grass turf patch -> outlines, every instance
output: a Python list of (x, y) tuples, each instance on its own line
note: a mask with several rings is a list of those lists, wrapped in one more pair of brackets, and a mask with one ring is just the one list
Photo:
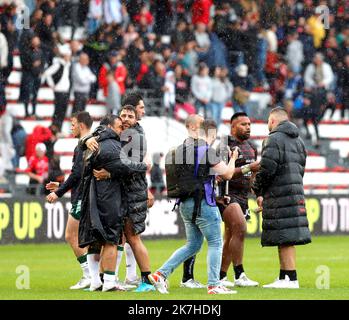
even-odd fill
[[(59, 299), (76, 300), (97, 299), (148, 300), (171, 299), (177, 300), (252, 299), (275, 299), (279, 300), (288, 299), (349, 299), (349, 279), (348, 275), (349, 257), (349, 236), (330, 236), (326, 237), (313, 237), (313, 242), (309, 245), (297, 247), (297, 271), (301, 289), (297, 290), (263, 289), (261, 285), (272, 282), (277, 278), (279, 270), (277, 248), (262, 248), (259, 239), (253, 238), (246, 239), (244, 265), (247, 276), (260, 283), (260, 287), (254, 288), (237, 288), (238, 294), (225, 296), (220, 295), (208, 296), (206, 289), (184, 289), (179, 286), (182, 273), (182, 266), (178, 267), (169, 279), (170, 285), (170, 295), (162, 295), (157, 292), (138, 293), (130, 292), (116, 292), (106, 293), (69, 290), (69, 287), (77, 282), (81, 276), (81, 270), (68, 244), (56, 244), (12, 245), (0, 246), (0, 299)], [(150, 240), (145, 242), (150, 254), (152, 271), (161, 266), (177, 248), (184, 244), (184, 240)], [(203, 283), (207, 282), (206, 254), (208, 245), (205, 243), (202, 251), (198, 254), (195, 266), (195, 279)], [(30, 289), (17, 289), (16, 282), (20, 281), (21, 272), (18, 266), (27, 266), (30, 273)], [(320, 277), (324, 274), (322, 266), (328, 268), (330, 279), (330, 289), (318, 289), (317, 285), (322, 284)], [(123, 258), (119, 275), (122, 280), (125, 275), (125, 263)], [(229, 280), (233, 280), (233, 272), (230, 268), (228, 275)]]

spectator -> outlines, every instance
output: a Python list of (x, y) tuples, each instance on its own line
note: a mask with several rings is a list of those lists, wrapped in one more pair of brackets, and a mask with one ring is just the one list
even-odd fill
[(145, 22), (142, 22), (147, 25), (150, 29), (153, 24), (153, 20), (154, 20), (153, 16), (149, 10), (148, 11), (147, 5), (144, 4), (141, 8), (138, 14), (135, 15), (133, 19), (135, 23), (139, 24), (141, 20)]
[(5, 36), (1, 31), (1, 24), (0, 27), (0, 110), (5, 110), (6, 104), (5, 88), (6, 82), (6, 72), (8, 64), (8, 52), (9, 48), (8, 47), (8, 43)]
[(255, 77), (258, 85), (263, 87), (263, 88), (267, 90), (269, 89), (269, 85), (267, 81), (265, 73), (265, 69), (267, 57), (268, 43), (266, 37), (266, 31), (264, 28), (260, 28), (257, 38), (257, 59), (255, 59), (255, 65), (256, 75)]
[(133, 23), (129, 23), (126, 29), (126, 31), (123, 37), (124, 45), (125, 48), (128, 48), (132, 42), (133, 43), (139, 36), (139, 35), (136, 29), (134, 24)]
[(233, 95), (234, 103), (233, 101), (234, 112), (244, 112), (248, 114), (247, 109), (246, 111), (247, 106), (246, 106), (250, 96), (251, 91), (253, 87), (252, 79), (248, 74), (248, 68), (246, 64), (242, 64), (237, 68), (236, 75), (233, 80), (234, 90), (234, 97)]
[(117, 24), (121, 24), (123, 20), (122, 9), (122, 5), (120, 0), (104, 0), (104, 20), (106, 24), (113, 24), (111, 23)]
[(51, 139), (52, 135), (52, 131), (49, 128), (38, 125), (36, 126), (35, 126), (32, 133), (27, 135), (26, 141), (25, 144), (25, 156), (28, 163), (30, 159), (34, 154), (35, 156), (35, 148), (38, 143), (43, 143)]
[(347, 117), (349, 120), (349, 54), (345, 56), (344, 61), (344, 66), (340, 74), (340, 76), (339, 83), (341, 88), (342, 94), (342, 105), (341, 116), (343, 120), (345, 118), (345, 114), (347, 111)]
[(63, 124), (69, 101), (70, 87), (71, 57), (71, 51), (69, 45), (64, 45), (60, 47), (60, 51), (61, 57), (56, 57), (53, 62), (52, 66), (50, 67), (44, 72), (43, 77), (47, 82), (49, 86), (54, 92), (55, 106), (52, 125), (56, 126), (60, 132)]
[(11, 132), (11, 134), (14, 150), (15, 148), (15, 155), (12, 159), (12, 163), (14, 168), (19, 168), (20, 160), (21, 157), (25, 155), (25, 144), (27, 136), (26, 132), (20, 122), (14, 118), (13, 124)]
[(298, 40), (298, 32), (294, 31), (288, 35), (288, 44), (286, 52), (286, 60), (290, 69), (296, 74), (297, 74), (301, 73), (302, 69), (302, 64), (304, 60), (303, 50), (303, 46), (302, 42)]
[(41, 47), (44, 54), (45, 62), (49, 65), (53, 64), (52, 63), (53, 57), (54, 56), (53, 52), (54, 44), (55, 44), (53, 32), (52, 27), (53, 29), (53, 18), (51, 14), (46, 14), (38, 24), (35, 29), (36, 34), (38, 35), (41, 41)]
[(90, 90), (91, 84), (96, 81), (96, 76), (92, 72), (89, 67), (89, 56), (85, 53), (81, 53), (80, 56), (79, 62), (74, 65), (72, 71), (72, 81), (74, 96), (74, 102), (73, 106), (72, 113), (76, 113), (81, 111), (85, 111), (86, 104), (89, 97)]
[(174, 72), (170, 70), (166, 73), (165, 77), (164, 90), (164, 106), (171, 118), (173, 117), (176, 99), (176, 92), (175, 94), (176, 86), (176, 80)]
[(13, 149), (13, 145), (11, 135), (11, 131), (12, 127), (13, 119), (8, 111), (3, 110), (0, 114), (0, 180), (4, 180), (4, 175), (7, 170), (12, 170), (13, 166), (11, 160), (15, 154), (15, 150)]
[(184, 53), (183, 59), (180, 62), (184, 69), (187, 70), (188, 74), (191, 76), (195, 75), (197, 72), (197, 67), (199, 58), (197, 53), (195, 49), (196, 47), (196, 41), (192, 39), (186, 43)]
[(35, 148), (35, 155), (31, 156), (28, 163), (28, 167), (26, 171), (29, 177), (30, 177), (29, 184), (27, 191), (29, 194), (38, 196), (44, 194), (44, 183), (48, 176), (49, 165), (49, 161), (45, 154), (46, 154), (46, 146), (42, 143), (38, 143)]
[(176, 28), (173, 32), (171, 36), (171, 41), (173, 46), (178, 49), (181, 46), (185, 45), (185, 44), (189, 39), (191, 35), (186, 22), (187, 21), (181, 20), (176, 24)]
[(173, 16), (172, 5), (170, 0), (153, 0), (152, 12), (154, 12), (155, 19), (154, 32), (157, 34), (162, 35), (166, 35), (170, 34), (171, 23), (173, 20)]
[(310, 30), (311, 35), (312, 33), (314, 46), (317, 50), (318, 49), (320, 48), (324, 39), (326, 35), (325, 29), (321, 19), (320, 14), (315, 12), (307, 21), (307, 25), (308, 23)]
[(113, 114), (117, 115), (121, 106), (121, 96), (119, 87), (116, 81), (114, 76), (114, 72), (110, 69), (107, 74), (108, 88), (108, 94), (106, 98), (106, 103), (107, 111), (109, 114)]
[(51, 132), (51, 136), (47, 139), (43, 141), (46, 147), (46, 155), (49, 160), (55, 159), (54, 158), (54, 148), (55, 144), (58, 140), (59, 131), (57, 127), (55, 125), (51, 125), (49, 128), (50, 132)]
[(211, 42), (209, 36), (209, 35), (207, 32), (205, 23), (199, 22), (196, 24), (196, 28), (194, 33), (196, 42), (197, 44), (197, 51), (203, 53), (207, 52), (210, 46)]
[(312, 35), (311, 36), (311, 31), (310, 26), (306, 24), (307, 25), (305, 25), (299, 29), (299, 39), (302, 43), (304, 56), (303, 67), (306, 66), (311, 63), (314, 56), (316, 52)]
[(212, 115), (212, 119), (216, 122), (218, 129), (220, 122), (221, 124), (221, 114), (224, 107), (227, 101), (230, 99), (231, 93), (224, 82), (224, 80), (222, 76), (222, 71), (221, 67), (215, 67), (214, 69), (212, 81), (212, 95), (210, 104), (211, 104)]
[(95, 33), (95, 32), (100, 26), (102, 22), (103, 12), (103, 0), (90, 0), (89, 3), (88, 20), (87, 27), (87, 31), (89, 35), (91, 35)]
[(22, 76), (21, 80), (22, 96), (22, 100), (24, 103), (26, 117), (30, 116), (28, 107), (31, 100), (32, 107), (32, 111), (31, 115), (35, 116), (36, 111), (37, 97), (41, 82), (41, 77), (44, 67), (45, 62), (43, 53), (41, 49), (41, 42), (38, 36), (34, 36), (31, 41), (31, 45), (29, 49), (21, 53), (22, 59)]
[(119, 86), (121, 96), (124, 95), (126, 88), (125, 83), (127, 76), (127, 70), (122, 61), (121, 60), (121, 54), (114, 50), (109, 53), (108, 61), (104, 63), (100, 70), (98, 79), (99, 85), (102, 88), (105, 98), (108, 94), (108, 87), (107, 74), (110, 70), (114, 72), (114, 77), (116, 81)]
[(162, 169), (160, 167), (161, 158), (163, 157), (163, 153), (154, 153), (153, 156), (153, 165), (150, 171), (151, 183), (150, 189), (153, 194), (162, 194), (166, 187), (164, 182)]
[(7, 41), (8, 50), (7, 61), (7, 67), (3, 69), (3, 75), (6, 82), (13, 68), (13, 62), (14, 50), (17, 44), (18, 33), (16, 29), (15, 23), (16, 19), (16, 5), (12, 3), (8, 8), (1, 16), (0, 21), (0, 32), (2, 32), (5, 37)]
[(195, 25), (199, 23), (203, 23), (204, 25), (208, 25), (210, 20), (210, 10), (213, 3), (213, 1), (211, 0), (194, 0), (192, 7), (192, 24)]
[(307, 66), (304, 75), (305, 91), (308, 93), (310, 102), (309, 101), (310, 106), (306, 109), (306, 113), (304, 119), (307, 131), (307, 138), (310, 139), (310, 135), (307, 124), (308, 121), (311, 120), (314, 126), (317, 140), (316, 145), (318, 147), (319, 139), (318, 124), (322, 117), (323, 113), (325, 109), (326, 101), (326, 95), (333, 81), (334, 77), (332, 69), (328, 63), (324, 62), (324, 56), (320, 53), (316, 53), (314, 57), (313, 62)]
[(212, 97), (212, 83), (211, 79), (208, 74), (209, 74), (209, 70), (206, 64), (200, 63), (199, 67), (198, 74), (193, 76), (191, 82), (191, 90), (193, 94), (196, 101), (195, 100), (196, 113), (200, 113), (203, 108), (204, 118), (211, 117), (213, 116), (210, 101)]

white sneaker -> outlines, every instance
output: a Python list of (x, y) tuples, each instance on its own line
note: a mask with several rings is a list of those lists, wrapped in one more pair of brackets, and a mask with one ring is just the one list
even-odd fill
[(227, 278), (228, 277), (225, 277), (220, 280), (220, 285), (224, 286), (225, 287), (234, 287), (235, 284), (234, 283), (229, 281)]
[(163, 294), (168, 294), (168, 283), (167, 283), (165, 278), (158, 272), (156, 272), (147, 276), (149, 280), (158, 291)]
[(91, 281), (92, 280), (88, 277), (83, 276), (78, 282), (78, 283), (70, 287), (71, 290), (75, 290), (84, 289), (90, 287)]
[(106, 292), (119, 291), (123, 291), (123, 292), (127, 291), (124, 287), (119, 284), (115, 282), (116, 283), (109, 283), (107, 284), (104, 282), (102, 290), (102, 292)]
[(92, 284), (91, 282), (91, 284), (87, 291), (93, 292), (96, 291), (101, 291), (103, 286), (103, 285), (102, 281), (100, 284)]
[(292, 282), (286, 274), (285, 279), (281, 279), (277, 278), (273, 283), (267, 285), (263, 285), (263, 288), (267, 288), (284, 289), (299, 289), (299, 285), (298, 280), (293, 281)]
[(136, 288), (138, 286), (134, 285), (127, 284), (119, 280), (116, 280), (116, 284), (120, 287), (122, 287), (126, 289), (127, 290), (131, 290)]
[(208, 289), (208, 294), (235, 294), (238, 292), (234, 290), (231, 290), (221, 285), (217, 285), (219, 286), (209, 286)]
[(194, 289), (198, 289), (205, 288), (206, 286), (197, 281), (193, 279), (190, 279), (185, 282), (181, 282), (180, 287)]
[(138, 287), (139, 286), (141, 282), (141, 278), (137, 278), (134, 280), (130, 280), (126, 278), (125, 277), (125, 282), (124, 280), (125, 285), (131, 285), (135, 287)]
[(255, 281), (250, 280), (246, 275), (245, 273), (242, 273), (238, 279), (235, 279), (235, 285), (238, 287), (255, 287), (259, 285), (259, 283)]

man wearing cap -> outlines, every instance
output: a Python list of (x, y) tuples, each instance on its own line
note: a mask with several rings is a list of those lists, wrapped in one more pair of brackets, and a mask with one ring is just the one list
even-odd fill
[(70, 86), (71, 82), (70, 80), (71, 64), (71, 51), (69, 45), (62, 45), (59, 49), (60, 56), (53, 59), (53, 64), (43, 73), (43, 81), (47, 80), (46, 81), (50, 88), (54, 90), (55, 107), (54, 112), (52, 125), (54, 125), (61, 131), (62, 126), (68, 105), (69, 101)]
[(112, 50), (109, 54), (108, 59), (102, 66), (99, 72), (98, 81), (99, 87), (103, 89), (104, 96), (107, 97), (108, 95), (108, 82), (107, 75), (109, 71), (113, 71), (115, 80), (118, 85), (120, 90), (120, 94), (123, 96), (126, 90), (125, 83), (128, 73), (126, 68), (122, 61), (122, 57), (120, 53), (116, 50)]

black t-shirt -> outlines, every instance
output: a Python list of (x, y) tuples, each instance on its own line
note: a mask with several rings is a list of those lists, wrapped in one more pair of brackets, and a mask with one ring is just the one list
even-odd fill
[[(239, 156), (235, 163), (235, 167), (239, 168), (245, 165), (252, 163), (257, 160), (257, 155), (258, 155), (256, 147), (252, 143), (247, 140), (241, 142), (237, 141), (234, 137), (230, 136), (228, 138), (228, 145), (231, 151), (235, 147), (239, 147), (240, 151), (239, 152)], [(236, 178), (232, 178), (229, 183), (229, 195), (241, 198), (247, 201), (248, 195), (250, 191), (251, 187), (250, 182), (252, 174), (251, 172)]]

